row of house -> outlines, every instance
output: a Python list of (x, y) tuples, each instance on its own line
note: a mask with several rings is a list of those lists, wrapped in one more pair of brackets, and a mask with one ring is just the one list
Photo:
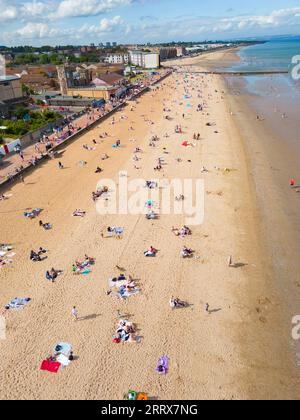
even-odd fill
[(166, 60), (178, 57), (181, 57), (187, 54), (187, 51), (185, 47), (147, 47), (147, 50), (139, 50), (137, 49), (129, 50), (128, 53), (121, 53), (107, 54), (104, 60), (106, 63), (113, 64), (130, 64), (144, 68), (148, 69), (153, 68), (159, 68), (161, 60)]

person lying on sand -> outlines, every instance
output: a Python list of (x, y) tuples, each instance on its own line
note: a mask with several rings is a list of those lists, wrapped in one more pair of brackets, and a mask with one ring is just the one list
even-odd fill
[(146, 181), (146, 187), (150, 189), (154, 189), (158, 187), (158, 186), (157, 182), (151, 181)]
[(186, 247), (187, 246), (184, 246), (180, 254), (182, 258), (187, 258), (193, 256), (193, 255), (195, 251), (191, 249)]
[(41, 247), (38, 252), (36, 252), (32, 250), (31, 249), (30, 256), (30, 260), (35, 262), (40, 261), (38, 262), (42, 261), (41, 255), (47, 252), (45, 251), (47, 250), (43, 250)]
[(180, 202), (180, 201), (184, 201), (185, 199), (184, 195), (181, 194), (181, 195), (175, 197), (175, 201)]
[(174, 309), (179, 308), (183, 308), (187, 306), (186, 303), (177, 298), (174, 298), (172, 297), (169, 302), (171, 308)]
[(40, 219), (39, 224), (39, 226), (45, 228), (43, 229), (48, 230), (52, 229), (52, 225), (48, 223), (43, 223)]
[(1, 195), (0, 196), (0, 201), (4, 201), (9, 199), (9, 197), (3, 194)]
[(191, 229), (186, 226), (184, 226), (180, 229), (173, 227), (172, 228), (172, 232), (173, 232), (175, 236), (179, 236), (184, 237), (192, 234)]
[(100, 173), (104, 171), (98, 166), (96, 169), (95, 173)]
[(150, 247), (146, 252), (145, 250), (144, 255), (147, 257), (155, 257), (158, 252), (158, 250), (151, 246)]
[(86, 214), (86, 212), (82, 210), (78, 209), (76, 209), (72, 214), (73, 217), (84, 217)]

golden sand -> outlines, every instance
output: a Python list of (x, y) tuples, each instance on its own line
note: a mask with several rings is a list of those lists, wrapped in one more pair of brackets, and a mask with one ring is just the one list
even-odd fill
[[(57, 170), (57, 161), (49, 161), (25, 178), (26, 184), (19, 184), (11, 188), (12, 198), (0, 204), (1, 222), (1, 242), (13, 243), (17, 254), (12, 265), (2, 268), (0, 282), (0, 307), (15, 297), (29, 296), (33, 300), (23, 311), (7, 313), (7, 340), (0, 342), (0, 398), (5, 399), (121, 399), (128, 389), (135, 389), (161, 399), (188, 399), (289, 398), (297, 396), (292, 367), (286, 352), (286, 337), (282, 332), (278, 310), (278, 297), (271, 287), (270, 272), (262, 256), (255, 205), (243, 143), (228, 109), (222, 81), (216, 76), (204, 76), (203, 99), (198, 99), (196, 93), (202, 77), (193, 80), (195, 89), (190, 110), (182, 107), (182, 85), (176, 86), (176, 78), (182, 83), (183, 75), (174, 75), (164, 81), (163, 90), (144, 94), (133, 113), (128, 106), (123, 112), (128, 118), (112, 126), (110, 118), (66, 148), (60, 159), (66, 170)], [(183, 241), (172, 234), (172, 226), (181, 227), (185, 222), (184, 216), (161, 216), (160, 220), (149, 222), (142, 216), (102, 216), (97, 213), (90, 196), (100, 178), (116, 178), (119, 170), (127, 170), (129, 178), (152, 179), (158, 177), (204, 179), (206, 191), (214, 193), (205, 195), (205, 219), (203, 225), (192, 227), (193, 235)], [(106, 295), (108, 278), (117, 274), (116, 265), (126, 268), (126, 273), (138, 279), (143, 293), (124, 302)], [(58, 341), (71, 342), (77, 359), (69, 367), (55, 375), (39, 371), (40, 364)], [(130, 320), (137, 324), (142, 340), (140, 344), (113, 344), (112, 340), (116, 326), (118, 310), (130, 315)], [(89, 277), (73, 276), (71, 272), (72, 263), (83, 258), (85, 253), (97, 259)], [(42, 220), (53, 224), (53, 231), (40, 230), (37, 220), (26, 220), (22, 215), (26, 208), (43, 207)], [(103, 239), (99, 234), (108, 225), (126, 227), (123, 240)], [(193, 142), (193, 132), (202, 134), (195, 148), (182, 148), (182, 138), (173, 132), (176, 123), (182, 124), (185, 134), (183, 139)], [(50, 249), (48, 259), (40, 263), (29, 262), (29, 251), (40, 246)], [(170, 370), (167, 376), (159, 376), (155, 371), (157, 361), (163, 353), (170, 357)], [(82, 146), (106, 131), (111, 134), (94, 152), (83, 151)], [(173, 294), (193, 305), (187, 309), (172, 311), (168, 301)], [(165, 158), (168, 165), (159, 175), (152, 170), (164, 147), (170, 152)], [(183, 244), (197, 250), (200, 259), (184, 260), (178, 256)], [(45, 280), (45, 271), (52, 267), (65, 270), (54, 285)], [(136, 146), (143, 148), (141, 170), (134, 169), (132, 158)], [(156, 259), (145, 259), (142, 252), (151, 245), (160, 250)], [(77, 207), (88, 211), (84, 219), (72, 218), (71, 214)], [(70, 314), (74, 304), (85, 321), (74, 322)], [(196, 105), (205, 99), (209, 105), (204, 114), (196, 112)], [(161, 138), (157, 148), (148, 147), (149, 138), (154, 134)], [(163, 106), (171, 107), (173, 121), (164, 120)], [(118, 137), (125, 148), (114, 151), (111, 146)], [(231, 254), (238, 268), (229, 268), (227, 262)], [(98, 165), (105, 170), (101, 176), (93, 173)], [(209, 315), (204, 311), (207, 302), (215, 312)], [(78, 160), (88, 161), (87, 167), (78, 168)], [(146, 114), (155, 124), (151, 126), (143, 121)], [(105, 152), (111, 157), (102, 162), (100, 157)], [(207, 127), (206, 122), (215, 122), (217, 127)], [(200, 173), (203, 165), (210, 172)], [(181, 157), (184, 162), (176, 163), (176, 157)], [(163, 137), (167, 131), (171, 136), (167, 139)]]

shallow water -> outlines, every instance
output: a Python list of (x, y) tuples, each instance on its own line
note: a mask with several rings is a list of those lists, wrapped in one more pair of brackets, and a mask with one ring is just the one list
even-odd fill
[(240, 59), (240, 63), (234, 63), (229, 67), (233, 71), (290, 71), (292, 67), (292, 57), (300, 54), (300, 38), (287, 38), (285, 39), (275, 40), (262, 44), (255, 45), (243, 48), (239, 51), (238, 55)]

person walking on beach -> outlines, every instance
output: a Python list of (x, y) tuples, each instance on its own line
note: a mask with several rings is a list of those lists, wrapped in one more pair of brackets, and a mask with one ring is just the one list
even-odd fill
[(77, 321), (78, 319), (78, 311), (76, 307), (74, 306), (72, 310), (72, 315), (74, 319), (74, 321)]

